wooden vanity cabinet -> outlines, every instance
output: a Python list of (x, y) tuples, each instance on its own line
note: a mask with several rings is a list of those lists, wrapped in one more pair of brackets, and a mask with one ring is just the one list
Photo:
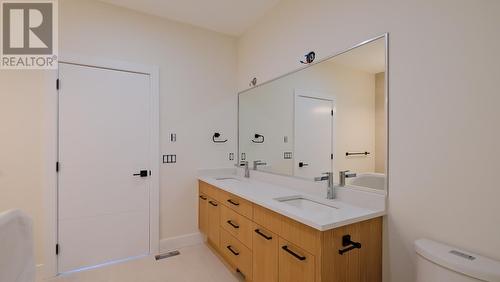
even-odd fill
[(278, 253), (279, 237), (274, 233), (255, 223), (253, 225), (252, 239), (253, 241), (253, 277), (255, 281), (266, 282), (278, 282), (278, 275), (279, 268), (278, 261)]
[[(382, 282), (382, 217), (376, 218), (325, 231), (320, 231), (210, 185), (200, 180), (199, 185), (199, 227), (201, 232), (206, 234), (208, 243), (215, 249), (234, 270), (242, 273), (247, 281), (268, 282)], [(338, 252), (349, 247), (342, 244), (345, 235), (349, 235), (352, 241), (361, 243), (361, 247), (342, 253)]]
[(220, 244), (220, 229), (219, 225), (220, 217), (220, 206), (219, 202), (214, 199), (209, 197), (208, 199), (207, 212), (207, 226), (206, 230), (207, 240), (215, 249), (218, 249)]
[(200, 192), (199, 194), (198, 205), (198, 224), (200, 232), (204, 234), (207, 234), (208, 220), (208, 196)]
[(279, 241), (279, 282), (292, 282), (317, 281), (315, 278), (315, 256), (301, 248), (289, 242), (284, 239), (280, 238)]

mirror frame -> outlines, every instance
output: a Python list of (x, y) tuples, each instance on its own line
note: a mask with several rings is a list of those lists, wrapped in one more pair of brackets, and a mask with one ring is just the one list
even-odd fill
[[(389, 105), (389, 33), (385, 33), (361, 42), (351, 47), (335, 53), (320, 60), (291, 71), (289, 72), (246, 89), (238, 92), (237, 107), (237, 161), (235, 166), (239, 168), (241, 154), (240, 149), (240, 95), (262, 86), (270, 83), (292, 74), (296, 73), (316, 65), (334, 58), (355, 49), (380, 39), (384, 39), (385, 47), (385, 107), (386, 122), (385, 126), (386, 134), (386, 159), (385, 161), (386, 177), (384, 193), (388, 196), (389, 188), (389, 157), (390, 153), (389, 146), (389, 112), (390, 114)], [(266, 171), (259, 171), (259, 172), (282, 176), (292, 177), (303, 180), (310, 180), (292, 175), (283, 174)], [(381, 191), (376, 189), (363, 187), (364, 190)]]

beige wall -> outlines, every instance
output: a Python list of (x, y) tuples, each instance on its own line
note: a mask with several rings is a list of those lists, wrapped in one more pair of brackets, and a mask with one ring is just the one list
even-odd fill
[(43, 101), (45, 93), (45, 75), (43, 71), (28, 71), (0, 70), (0, 83), (1, 87), (0, 94), (0, 212), (10, 209), (22, 209), (33, 218), (37, 261), (42, 263), (43, 249), (42, 250), (44, 229), (43, 220), (42, 184), (43, 178), (43, 145), (42, 141), (43, 127)]
[(386, 169), (386, 157), (387, 145), (386, 138), (387, 140), (386, 124), (387, 120), (385, 106), (386, 102), (385, 95), (385, 72), (375, 74), (375, 172), (380, 173), (385, 173)]
[[(198, 168), (233, 166), (233, 161), (228, 161), (228, 153), (236, 151), (236, 42), (234, 38), (191, 26), (131, 11), (95, 1), (78, 0), (60, 0), (59, 5), (59, 43), (61, 55), (75, 54), (141, 64), (160, 66), (160, 141), (162, 154), (172, 153), (177, 154), (178, 163), (174, 165), (161, 165), (160, 196), (160, 239), (166, 239), (197, 232), (197, 189), (196, 174)], [(50, 72), (38, 72), (0, 71), (0, 98), (0, 210), (15, 207), (28, 211), (34, 218), (36, 240), (37, 262), (43, 264), (43, 211), (42, 188), (44, 132), (42, 123), (47, 105), (43, 106), (46, 93), (42, 91), (42, 85), (48, 83), (52, 86), (54, 82), (45, 77)], [(230, 139), (226, 144), (216, 145), (211, 142), (213, 131), (219, 131)], [(170, 133), (177, 133), (177, 143), (168, 142)]]
[[(60, 2), (60, 49), (62, 53), (74, 53), (160, 66), (160, 141), (162, 154), (176, 153), (178, 163), (174, 165), (161, 165), (160, 198), (160, 238), (168, 238), (197, 232), (197, 190), (196, 173), (198, 168), (232, 166), (233, 162), (228, 160), (228, 152), (235, 152), (236, 112), (236, 43), (234, 38), (197, 28), (93, 1), (68, 0)], [(211, 138), (215, 131), (219, 131), (230, 139), (227, 143), (214, 145)], [(177, 133), (177, 143), (169, 143), (169, 133)], [(183, 219), (179, 220), (178, 214), (184, 215)]]
[(462, 247), (500, 260), (500, 227), (498, 223), (500, 190), (495, 176), (500, 168), (498, 161), (500, 157), (500, 133), (498, 128), (500, 97), (497, 90), (500, 79), (500, 38), (497, 33), (500, 22), (500, 2), (483, 0), (397, 1), (390, 0), (374, 1), (324, 0), (310, 1), (291, 0), (282, 2), (239, 40), (239, 88), (244, 89), (252, 76), (264, 81), (299, 67), (298, 60), (311, 49), (321, 58), (384, 32), (390, 32), (390, 143), (388, 216), (385, 229), (385, 280), (395, 282), (412, 282), (415, 276), (413, 241), (421, 237), (428, 237)]

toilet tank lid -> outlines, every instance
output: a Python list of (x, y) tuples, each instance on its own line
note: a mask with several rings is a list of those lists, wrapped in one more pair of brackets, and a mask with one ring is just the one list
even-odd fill
[(453, 247), (427, 239), (420, 239), (415, 242), (415, 251), (421, 256), (432, 262), (449, 269), (480, 280), (491, 282), (500, 282), (500, 262)]

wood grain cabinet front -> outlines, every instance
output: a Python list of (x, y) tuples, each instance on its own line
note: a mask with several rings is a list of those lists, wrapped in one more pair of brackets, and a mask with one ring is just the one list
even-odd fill
[(220, 251), (228, 262), (238, 271), (245, 277), (246, 281), (252, 281), (252, 251), (244, 245), (238, 240), (229, 233), (223, 229), (221, 229)]
[(207, 240), (214, 248), (219, 249), (220, 239), (220, 228), (219, 224), (220, 220), (220, 206), (219, 202), (212, 198), (208, 197), (207, 202), (208, 200), (207, 208), (208, 212), (207, 213)]
[(201, 233), (206, 235), (207, 234), (208, 220), (208, 216), (207, 212), (208, 206), (208, 198), (205, 194), (199, 193), (198, 206), (198, 226)]
[(303, 282), (308, 281), (312, 282), (315, 281), (315, 258), (312, 254), (281, 238), (279, 239), (279, 282)]
[(252, 222), (248, 219), (223, 205), (221, 207), (220, 226), (236, 238), (246, 246), (250, 249), (252, 249)]
[(221, 202), (226, 206), (238, 213), (248, 218), (248, 219), (252, 219), (253, 217), (253, 207), (252, 203), (237, 196), (224, 191), (221, 191), (219, 195), (220, 199)]
[(199, 230), (206, 235), (208, 242), (234, 270), (242, 273), (247, 281), (274, 282), (382, 282), (382, 217), (375, 218), (324, 231), (317, 230), (276, 212), (270, 210), (204, 182), (199, 181)]
[(254, 224), (253, 227), (253, 276), (254, 281), (265, 282), (278, 282), (278, 244), (279, 239), (278, 235), (267, 230), (258, 224)]

